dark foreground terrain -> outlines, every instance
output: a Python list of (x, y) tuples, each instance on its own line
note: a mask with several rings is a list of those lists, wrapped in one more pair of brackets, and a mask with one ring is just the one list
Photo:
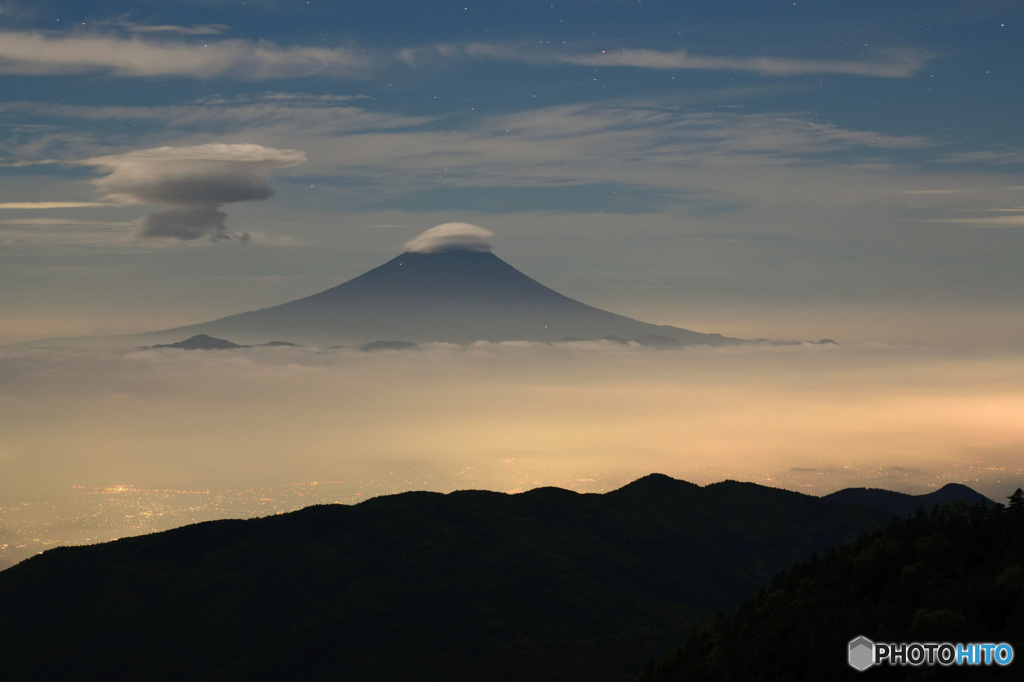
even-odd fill
[[(353, 505), (320, 506), (262, 519), (211, 522), (95, 546), (53, 549), (0, 573), (0, 678), (15, 680), (90, 679), (629, 680), (717, 612), (732, 609), (782, 569), (891, 521), (895, 505), (928, 504), (934, 497), (879, 497), (865, 490), (842, 501), (730, 481), (703, 487), (653, 474), (611, 493), (583, 495), (551, 487), (514, 495), (477, 491), (398, 494)], [(984, 498), (960, 485), (933, 494), (973, 500)], [(817, 562), (839, 567), (853, 561), (833, 552)], [(917, 566), (913, 580), (932, 580), (928, 566)], [(858, 575), (866, 560), (847, 568)]]
[[(1019, 489), (1006, 508), (953, 504), (888, 525), (803, 562), (756, 590), (735, 615), (719, 618), (699, 628), (684, 645), (648, 668), (644, 682), (694, 681), (803, 681), (857, 679), (909, 680), (981, 680), (1004, 681), (1024, 679), (1024, 494)], [(848, 665), (846, 653), (849, 642), (862, 634), (873, 642), (1008, 643), (1016, 650), (1010, 665), (949, 666), (873, 666), (859, 673)]]

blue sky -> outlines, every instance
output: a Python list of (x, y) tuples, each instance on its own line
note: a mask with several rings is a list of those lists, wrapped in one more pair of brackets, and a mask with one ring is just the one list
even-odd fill
[(0, 2), (0, 290), (1, 342), (64, 334), (137, 331), (194, 322), (297, 298), (344, 281), (394, 255), (408, 239), (439, 222), (471, 222), (495, 231), (496, 253), (544, 283), (586, 302), (645, 319), (734, 336), (896, 341), (1015, 344), (1024, 328), (1017, 314), (1024, 278), (1018, 263), (1024, 242), (1024, 145), (1019, 124), (1024, 9), (1010, 2), (685, 2), (579, 0), (539, 3), (190, 1), (180, 2)]

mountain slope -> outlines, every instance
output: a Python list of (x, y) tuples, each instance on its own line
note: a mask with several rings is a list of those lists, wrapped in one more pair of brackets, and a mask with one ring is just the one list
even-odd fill
[(0, 573), (0, 658), (10, 679), (136, 679), (141, 669), (149, 679), (240, 679), (244, 678), (365, 679), (626, 680), (712, 612), (732, 607), (777, 571), (889, 520), (889, 513), (735, 481), (702, 487), (654, 474), (603, 496), (545, 488), (514, 495), (472, 490), (447, 494), (414, 492), (372, 499), (354, 506), (321, 506), (265, 519), (211, 522), (95, 546), (53, 549)]
[[(405, 253), (344, 283), (311, 296), (267, 308), (229, 316), (212, 321), (133, 336), (110, 338), (105, 341), (138, 345), (171, 343), (199, 334), (228, 339), (240, 344), (253, 345), (278, 340), (311, 345), (359, 345), (380, 341), (469, 343), (480, 340), (495, 342), (517, 340), (552, 342), (573, 339), (668, 337), (682, 344), (729, 344), (743, 341), (669, 326), (646, 323), (580, 303), (534, 281), (489, 251), (453, 249), (435, 253)], [(89, 343), (88, 339), (64, 339), (64, 343)], [(62, 341), (58, 339), (39, 342), (46, 344)]]
[(306, 298), (189, 327), (167, 331), (176, 335), (199, 332), (231, 338), (246, 343), (258, 343), (273, 337), (308, 344), (358, 344), (381, 340), (396, 340), (421, 343), (435, 341), (461, 343), (514, 340), (559, 341), (569, 337), (596, 339), (611, 335), (630, 339), (650, 334), (670, 335), (685, 343), (728, 343), (722, 336), (645, 323), (586, 305), (560, 294), (519, 272), (489, 251), (452, 250), (440, 253), (405, 253), (345, 283)]

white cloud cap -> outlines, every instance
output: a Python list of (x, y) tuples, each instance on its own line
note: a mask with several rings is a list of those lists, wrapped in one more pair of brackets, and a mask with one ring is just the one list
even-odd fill
[(166, 204), (175, 205), (214, 204), (265, 199), (273, 193), (268, 184), (268, 173), (271, 169), (296, 165), (305, 161), (305, 154), (299, 151), (274, 149), (254, 144), (230, 144), (215, 143), (191, 147), (163, 147), (89, 159), (82, 163), (106, 169), (110, 174), (93, 182), (105, 199), (127, 204)]
[(492, 246), (488, 240), (494, 235), (490, 230), (468, 223), (451, 222), (438, 225), (425, 231), (415, 238), (407, 242), (404, 247), (407, 252), (416, 253), (439, 253), (456, 250), (475, 251), (482, 252), (491, 250)]

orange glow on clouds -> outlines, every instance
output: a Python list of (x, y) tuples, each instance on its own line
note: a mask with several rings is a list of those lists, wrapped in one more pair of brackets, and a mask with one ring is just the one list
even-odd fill
[(625, 481), (641, 470), (658, 471), (702, 483), (729, 477), (751, 480), (776, 479), (790, 470), (825, 470), (853, 466), (835, 485), (885, 485), (886, 466), (929, 472), (908, 483), (918, 487), (934, 484), (931, 476), (977, 460), (999, 467), (1012, 466), (1024, 446), (1024, 361), (1017, 355), (959, 356), (918, 349), (855, 347), (776, 347), (659, 351), (602, 344), (483, 344), (465, 349), (449, 346), (379, 353), (278, 348), (231, 352), (73, 350), (7, 350), (0, 365), (9, 378), (0, 394), (2, 430), (0, 493), (6, 498), (41, 495), (72, 484), (111, 485), (128, 479), (151, 485), (230, 487), (256, 480), (290, 481), (351, 477), (410, 462), (454, 469), (473, 466), (475, 487), (506, 488), (501, 462), (509, 458), (589, 478), (596, 473)]
[[(213, 518), (272, 514), (319, 502), (349, 502), (408, 489), (447, 490), (481, 488), (512, 492), (550, 484), (590, 492), (607, 491), (652, 471), (703, 484), (731, 478), (819, 494), (854, 485), (919, 492), (962, 481), (999, 501), (1024, 482), (1024, 357), (1018, 354), (955, 354), (927, 349), (866, 346), (711, 348), (659, 351), (604, 343), (544, 344), (506, 343), (460, 347), (441, 345), (374, 353), (280, 347), (231, 351), (0, 348), (0, 514), (9, 536), (38, 538), (39, 548), (66, 541), (95, 541)], [(115, 509), (83, 511), (84, 491), (101, 491), (88, 497)], [(124, 513), (122, 526), (96, 529), (97, 519)], [(205, 490), (202, 502), (170, 491)], [(334, 481), (330, 486), (311, 487), (309, 481)]]

